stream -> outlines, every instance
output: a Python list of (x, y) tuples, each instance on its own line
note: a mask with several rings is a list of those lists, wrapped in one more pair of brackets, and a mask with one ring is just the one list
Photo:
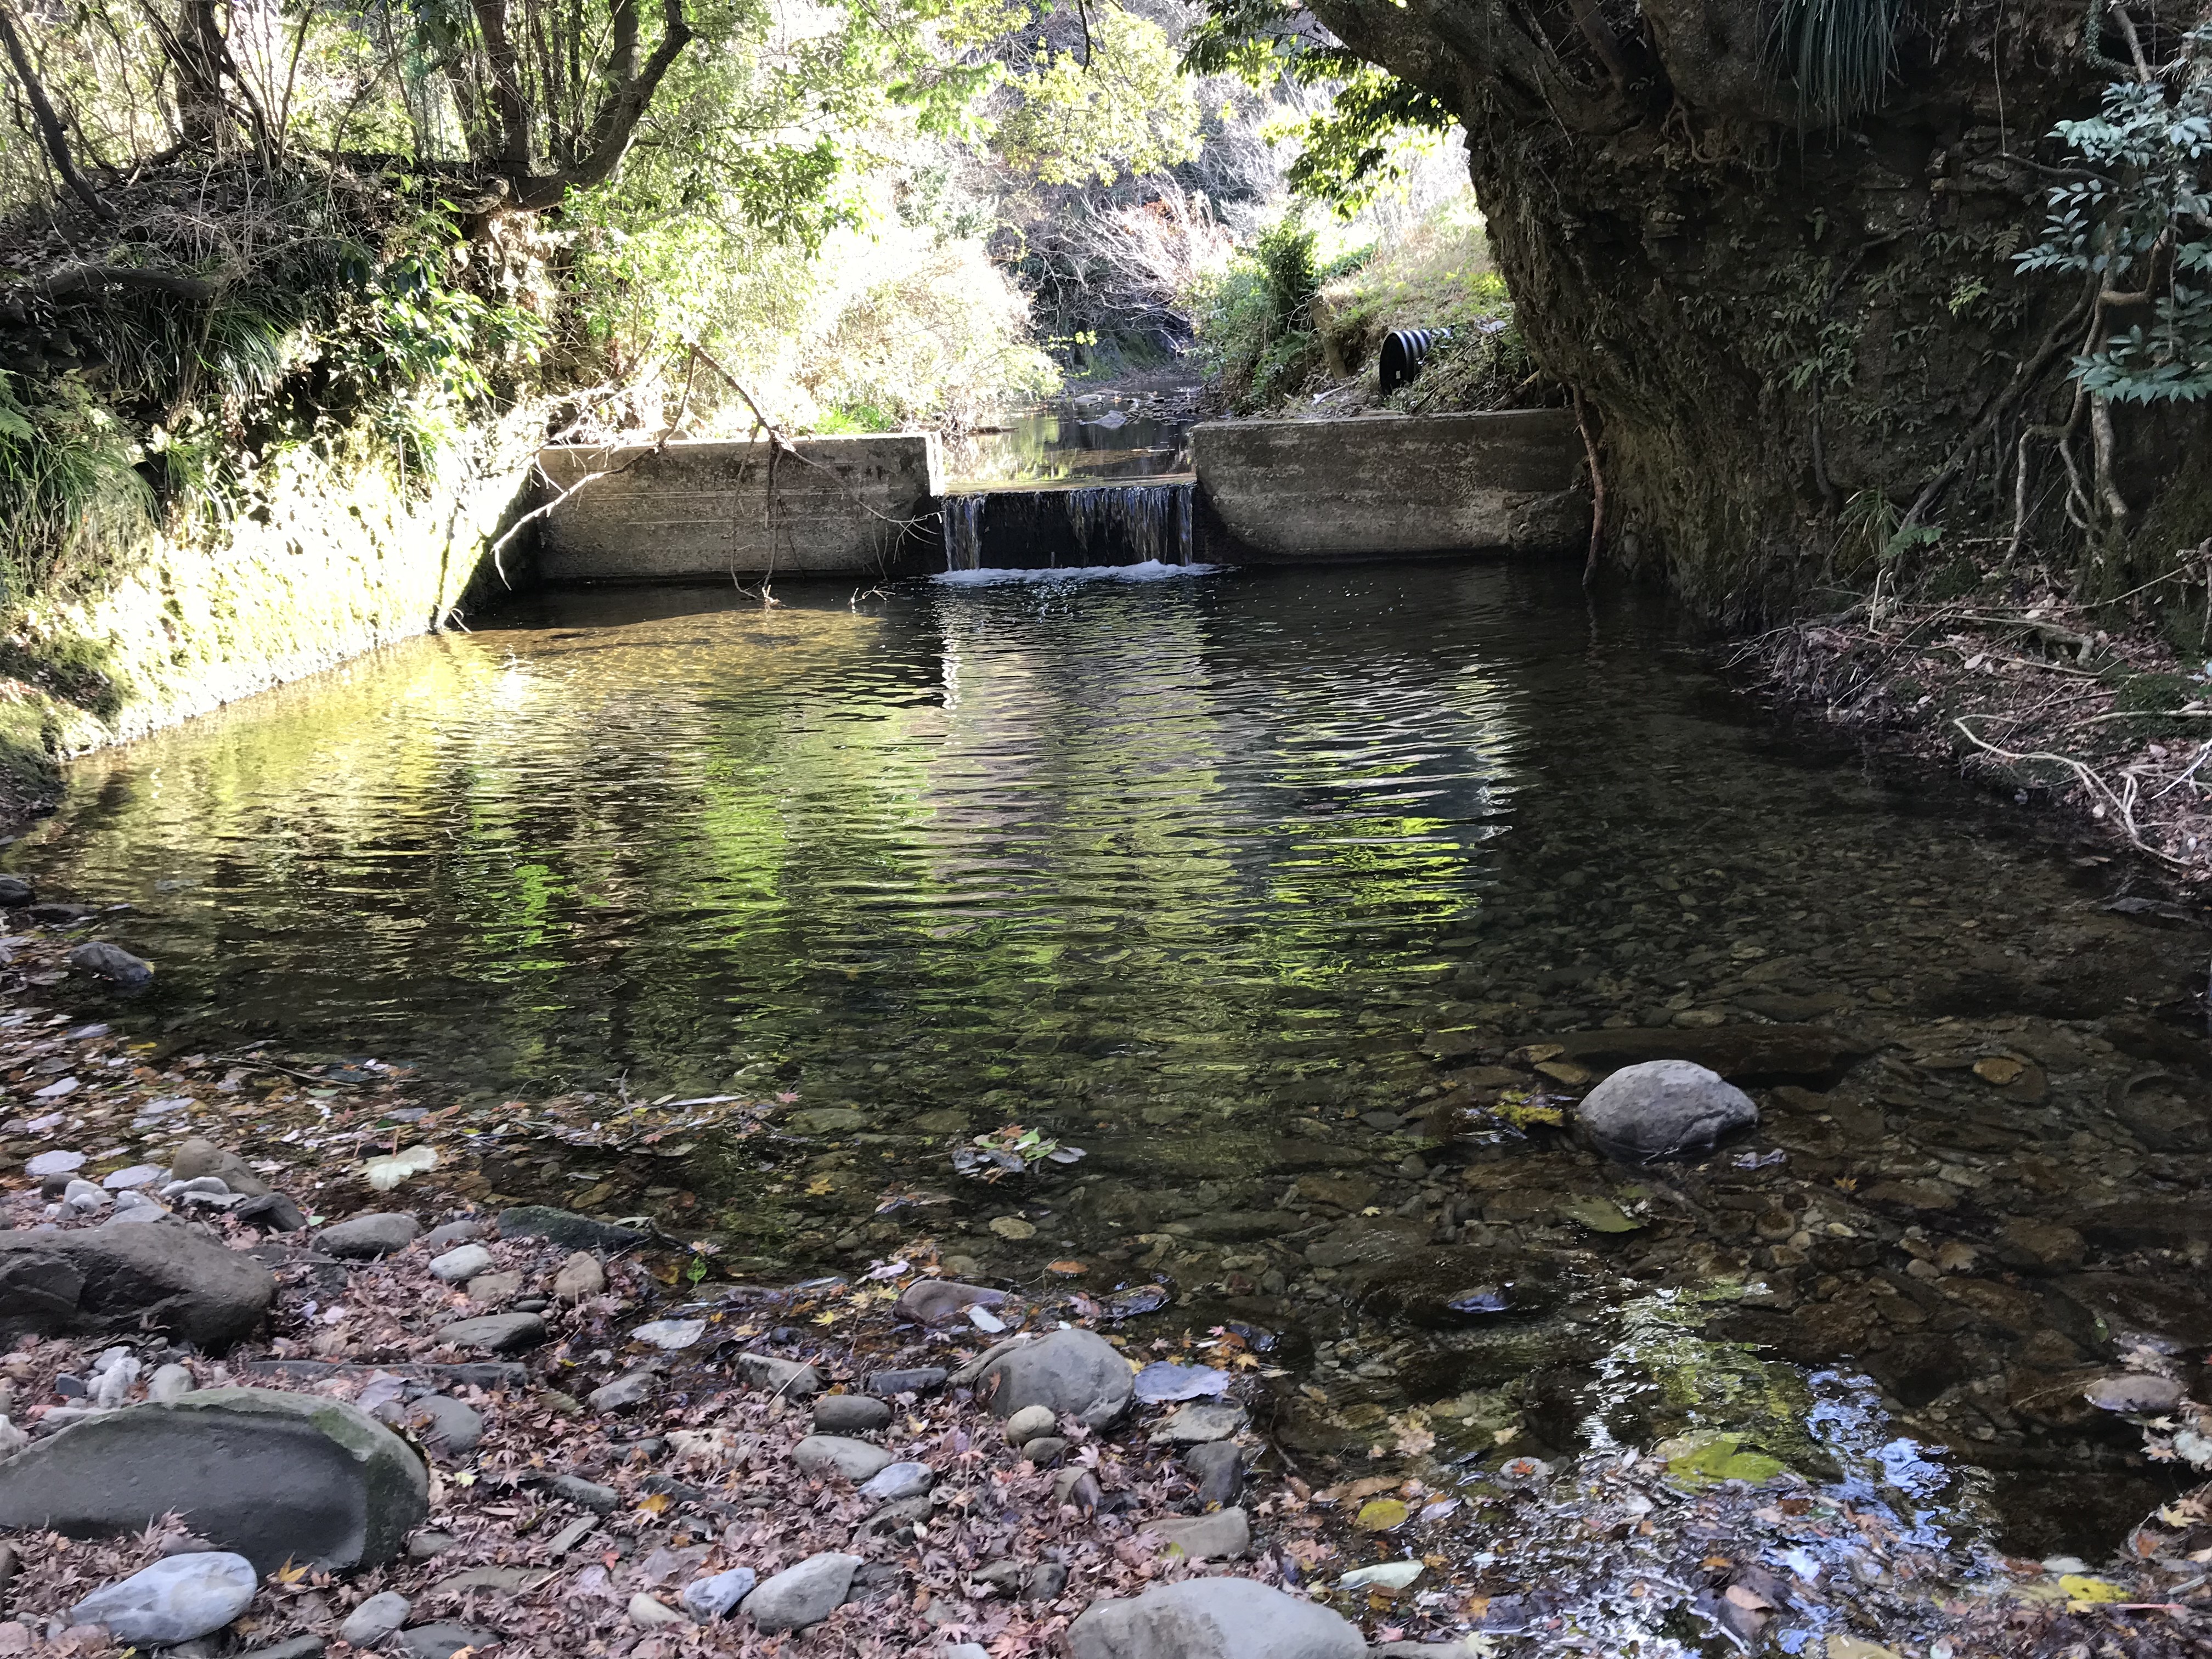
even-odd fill
[[(2124, 862), (2054, 840), (2015, 805), (1778, 725), (1717, 680), (1697, 635), (1653, 595), (1583, 592), (1565, 569), (1382, 563), (1315, 572), (1149, 572), (1158, 580), (910, 581), (872, 595), (779, 585), (775, 611), (716, 589), (535, 595), (462, 633), (416, 641), (70, 768), (67, 800), (6, 860), (53, 888), (136, 908), (108, 933), (160, 965), (159, 988), (123, 1020), (175, 1042), (267, 1042), (302, 1057), (410, 1060), (469, 1097), (793, 1096), (773, 1136), (700, 1136), (658, 1157), (505, 1139), (481, 1164), (498, 1195), (663, 1219), (720, 1243), (732, 1274), (856, 1270), (927, 1231), (957, 1271), (1034, 1285), (1078, 1263), (1089, 1294), (1158, 1285), (1173, 1328), (1247, 1328), (1279, 1377), (1276, 1437), (1322, 1467), (1363, 1467), (1375, 1444), (1461, 1470), (1697, 1431), (1799, 1468), (1820, 1462), (1803, 1425), (1846, 1395), (1939, 1467), (1948, 1503), (2020, 1555), (2106, 1554), (2143, 1512), (2203, 1479), (2080, 1395), (2086, 1379), (2161, 1369), (2194, 1388), (2211, 1334), (2203, 932), (2167, 917)], [(1765, 1121), (1705, 1164), (1635, 1171), (1605, 1164), (1554, 1125), (1607, 1067), (1684, 1051), (1751, 1087)], [(1084, 1150), (1080, 1162), (992, 1184), (953, 1172), (955, 1146), (1016, 1121)]]

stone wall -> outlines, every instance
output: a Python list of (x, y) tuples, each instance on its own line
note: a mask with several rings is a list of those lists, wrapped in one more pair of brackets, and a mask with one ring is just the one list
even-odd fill
[[(1578, 552), (1588, 533), (1589, 501), (1577, 479), (1584, 453), (1571, 412), (1548, 410), (1490, 414), (1209, 422), (1193, 429), (1193, 455), (1203, 498), (1218, 527), (1241, 544), (1244, 559), (1273, 562), (1305, 562), (1346, 558), (1484, 551)], [(1237, 554), (1210, 544), (1208, 559), (1237, 562)]]
[(604, 473), (545, 516), (538, 541), (538, 573), (547, 580), (753, 579), (775, 575), (876, 577), (942, 566), (936, 515), (942, 486), (938, 441), (933, 433), (799, 440), (794, 454), (772, 456), (769, 444), (682, 440), (660, 447), (556, 447), (540, 452), (540, 469), (553, 490), (570, 489), (592, 472)]

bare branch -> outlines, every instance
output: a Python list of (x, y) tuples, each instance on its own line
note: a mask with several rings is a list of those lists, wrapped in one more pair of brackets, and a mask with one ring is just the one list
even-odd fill
[(36, 73), (19, 33), (11, 8), (0, 0), (0, 38), (18, 81), (22, 87), (48, 157), (68, 188), (101, 220), (112, 222), (118, 217), (115, 210), (93, 188), (76, 168), (67, 143), (65, 129), (56, 113)]

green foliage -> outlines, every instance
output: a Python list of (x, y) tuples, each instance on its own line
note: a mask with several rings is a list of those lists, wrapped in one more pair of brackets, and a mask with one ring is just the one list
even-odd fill
[(1241, 413), (1269, 408), (1302, 383), (1319, 363), (1322, 347), (1314, 329), (1312, 308), (1322, 276), (1316, 264), (1316, 235), (1291, 220), (1284, 220), (1263, 234), (1255, 251), (1235, 260), (1226, 272), (1203, 285), (1197, 301), (1199, 349), (1209, 378), (1217, 383), (1231, 409)]
[(2051, 212), (2043, 242), (2017, 257), (2021, 270), (2097, 274), (2105, 292), (2138, 295), (2125, 308), (2150, 314), (2074, 361), (2073, 374), (2089, 392), (2122, 403), (2194, 402), (2212, 394), (2212, 183), (2207, 183), (2208, 158), (2212, 158), (2212, 25), (2187, 35), (2180, 72), (2148, 85), (2130, 79), (2108, 85), (2099, 116), (2060, 123), (2055, 130), (2087, 170), (2051, 188), (2047, 199)]
[(1886, 491), (1872, 487), (1856, 490), (1844, 503), (1836, 554), (1836, 567), (1848, 576), (1875, 569), (1893, 572), (1917, 550), (1936, 545), (1944, 533), (1940, 526), (1905, 525), (1897, 506)]
[(1113, 5), (1101, 5), (1091, 14), (1086, 28), (1087, 54), (1042, 50), (1034, 68), (1007, 78), (1021, 101), (998, 126), (994, 143), (1001, 156), (1048, 184), (1074, 185), (1091, 178), (1109, 185), (1125, 174), (1144, 175), (1194, 158), (1199, 150), (1200, 115), (1191, 82), (1178, 74), (1175, 52), (1160, 26)]
[(15, 603), (51, 575), (57, 566), (104, 537), (136, 535), (150, 522), (153, 493), (137, 469), (141, 453), (122, 422), (94, 398), (80, 376), (70, 375), (36, 387), (0, 369), (0, 603)]
[(1807, 111), (1831, 125), (1841, 126), (1860, 114), (1879, 106), (1895, 71), (1897, 36), (1904, 9), (1903, 0), (1778, 0), (1767, 42), (1770, 60), (1776, 70), (1791, 82)]

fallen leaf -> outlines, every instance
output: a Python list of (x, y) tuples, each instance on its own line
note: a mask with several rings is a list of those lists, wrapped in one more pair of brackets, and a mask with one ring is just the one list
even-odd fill
[(1088, 1273), (1087, 1266), (1081, 1261), (1072, 1260), (1060, 1260), (1047, 1264), (1046, 1271), (1062, 1276), (1075, 1276)]
[(1972, 1068), (1975, 1075), (1985, 1082), (1999, 1086), (2007, 1085), (2017, 1080), (2027, 1069), (2023, 1062), (2008, 1056), (1988, 1056), (1976, 1061)]
[(1393, 1498), (1377, 1498), (1364, 1504), (1358, 1513), (1355, 1524), (1365, 1530), (1381, 1532), (1391, 1530), (1404, 1524), (1410, 1512), (1405, 1502)]

